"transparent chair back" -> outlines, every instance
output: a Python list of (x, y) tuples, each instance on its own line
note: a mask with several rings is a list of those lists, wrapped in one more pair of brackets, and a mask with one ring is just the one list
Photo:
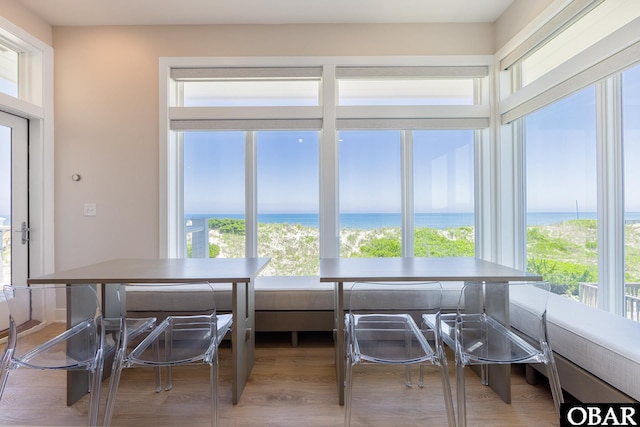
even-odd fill
[[(454, 418), (446, 360), (437, 334), (429, 335), (419, 327), (421, 316), (426, 313), (439, 314), (442, 293), (440, 283), (417, 283), (413, 282), (387, 283), (356, 282), (347, 293), (348, 312), (345, 316), (346, 362), (345, 407), (345, 425), (350, 425), (353, 388), (353, 367), (358, 364), (365, 363), (406, 365), (406, 385), (410, 387), (412, 383), (409, 365), (433, 364), (440, 367), (441, 375), (441, 382), (449, 425), (454, 425)], [(433, 348), (429, 342), (429, 337), (435, 340)]]
[[(6, 349), (3, 356), (0, 369), (0, 399), (4, 391), (10, 371), (20, 368), (27, 368), (43, 370), (87, 371), (87, 389), (90, 393), (89, 410), (89, 425), (97, 425), (100, 399), (100, 389), (103, 367), (104, 337), (101, 310), (95, 289), (88, 285), (57, 286), (43, 285), (32, 285), (27, 287), (5, 286), (3, 290), (9, 307), (10, 323)], [(49, 318), (25, 319), (25, 313), (44, 313), (46, 318), (46, 306), (59, 297), (66, 298), (67, 308), (74, 304), (74, 316), (71, 320), (71, 324), (55, 337), (38, 341), (28, 334), (28, 330), (36, 323), (47, 325)]]
[(105, 425), (109, 425), (112, 419), (120, 376), (124, 368), (140, 367), (166, 367), (167, 377), (166, 391), (173, 387), (171, 367), (181, 365), (208, 364), (210, 368), (211, 425), (216, 426), (217, 419), (218, 346), (232, 324), (232, 314), (217, 314), (216, 310), (213, 285), (208, 283), (195, 283), (193, 284), (128, 284), (119, 286), (118, 293), (124, 317), (128, 309), (136, 309), (136, 298), (152, 298), (161, 305), (158, 308), (164, 317), (151, 331), (142, 335), (140, 340), (132, 350), (128, 342), (130, 335), (125, 321), (120, 345), (114, 363), (105, 413)]
[[(510, 283), (468, 282), (462, 288), (456, 314), (445, 315), (441, 317), (441, 331), (444, 342), (455, 350), (458, 417), (458, 426), (466, 426), (466, 404), (464, 367), (468, 365), (481, 365), (481, 382), (488, 385), (487, 365), (527, 363), (545, 365), (555, 405), (558, 412), (563, 399), (555, 362), (548, 340), (546, 314), (550, 285), (546, 282), (514, 282)], [(433, 319), (425, 317), (425, 322), (432, 325)]]

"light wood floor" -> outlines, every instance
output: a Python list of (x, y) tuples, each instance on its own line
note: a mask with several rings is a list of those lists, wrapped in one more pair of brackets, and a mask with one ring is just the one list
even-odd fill
[[(230, 384), (231, 350), (227, 344), (220, 352), (219, 422), (221, 426), (285, 426), (322, 427), (343, 425), (344, 408), (338, 404), (333, 361), (333, 344), (330, 334), (301, 333), (298, 348), (291, 348), (288, 334), (261, 334), (257, 338), (256, 363), (239, 404), (232, 406)], [(144, 368), (125, 370), (122, 377), (113, 422), (117, 426), (209, 426), (208, 367), (180, 367), (175, 370), (173, 391), (154, 393), (153, 370)], [(402, 367), (367, 366), (355, 372), (354, 399), (352, 417), (354, 426), (447, 426), (438, 373), (434, 368), (428, 369), (427, 388), (408, 388), (404, 386), (404, 371)], [(0, 425), (22, 425), (29, 426), (52, 425), (61, 426), (86, 425), (88, 405), (87, 396), (71, 407), (65, 405), (66, 373), (20, 369), (11, 373), (0, 407)], [(559, 426), (548, 386), (543, 382), (535, 386), (529, 385), (515, 368), (512, 378), (512, 404), (505, 404), (488, 388), (480, 385), (476, 374), (467, 370), (467, 387), (468, 425), (485, 427), (500, 426)], [(455, 400), (455, 375), (450, 357), (450, 377)], [(108, 383), (107, 379), (103, 384), (103, 405)]]

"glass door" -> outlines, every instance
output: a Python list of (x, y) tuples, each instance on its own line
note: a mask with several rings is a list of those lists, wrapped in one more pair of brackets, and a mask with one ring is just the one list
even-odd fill
[[(28, 177), (28, 120), (9, 114), (0, 112), (0, 233), (1, 237), (0, 248), (0, 284), (25, 285), (28, 274)], [(8, 311), (4, 295), (0, 291), (0, 330), (8, 329)], [(22, 321), (28, 320), (29, 310), (25, 309), (25, 319), (18, 319)]]

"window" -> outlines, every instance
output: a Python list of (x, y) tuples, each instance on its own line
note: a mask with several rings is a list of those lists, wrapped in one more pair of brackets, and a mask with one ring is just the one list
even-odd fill
[(345, 257), (378, 257), (383, 256), (392, 257), (402, 256), (401, 241), (401, 131), (340, 131), (339, 136), (339, 157), (340, 171), (339, 175), (340, 213), (340, 256)]
[(252, 80), (197, 81), (184, 83), (184, 106), (254, 107), (259, 106), (304, 106), (319, 105), (319, 80), (282, 80), (264, 80), (260, 81)]
[(184, 213), (186, 257), (203, 258), (233, 258), (245, 256), (245, 173), (244, 168), (245, 132), (187, 132), (183, 133), (184, 143), (184, 189)]
[(413, 131), (414, 218), (414, 256), (475, 256), (474, 175), (474, 131), (464, 131)]
[(257, 186), (250, 191), (257, 191), (258, 235), (258, 256), (272, 258), (262, 275), (317, 275), (319, 271), (318, 216), (318, 133), (313, 131), (220, 131), (216, 132), (184, 132), (184, 213), (187, 257), (246, 257), (246, 216), (245, 169), (246, 147), (257, 146)]
[[(511, 253), (527, 255), (524, 259), (514, 258), (513, 265), (523, 265), (552, 282), (555, 292), (589, 305), (623, 316), (634, 318), (635, 308), (628, 305), (636, 302), (631, 285), (636, 279), (634, 264), (638, 245), (634, 239), (638, 205), (633, 189), (638, 178), (635, 169), (637, 126), (633, 119), (637, 114), (636, 84), (640, 47), (639, 35), (640, 3), (630, 0), (586, 0), (566, 3), (524, 39), (500, 58), (500, 88), (504, 93), (499, 108), (503, 126), (500, 133), (499, 160), (504, 162), (500, 167), (499, 194), (500, 220), (508, 232), (494, 236), (500, 244), (500, 254), (504, 259)], [(511, 173), (511, 179), (502, 179)]]
[(620, 28), (629, 23), (640, 15), (640, 3), (635, 0), (607, 0), (602, 2), (560, 33), (555, 35), (542, 46), (523, 61), (522, 66), (523, 84), (526, 85), (597, 43)]
[(0, 40), (0, 92), (14, 97), (18, 97), (18, 53)]
[(638, 165), (640, 158), (640, 124), (638, 120), (640, 116), (640, 64), (622, 73), (622, 110), (624, 165), (624, 192), (625, 246), (624, 250), (625, 256), (625, 273), (624, 312), (627, 317), (640, 322), (640, 196), (636, 190), (640, 184), (640, 169)]
[(258, 227), (258, 256), (272, 258), (262, 275), (297, 276), (311, 276), (319, 274), (319, 187), (318, 131), (263, 131), (256, 134), (257, 148), (257, 195)]
[(167, 195), (161, 220), (168, 232), (160, 238), (168, 256), (213, 257), (259, 256), (272, 258), (262, 276), (314, 276), (319, 274), (319, 257), (324, 256), (433, 256), (474, 254), (475, 131), (489, 127), (487, 58), (468, 60), (475, 65), (461, 66), (415, 64), (397, 66), (394, 58), (381, 58), (379, 65), (364, 66), (351, 64), (352, 57), (339, 60), (345, 64), (335, 65), (336, 59), (313, 58), (296, 65), (282, 66), (293, 59), (273, 59), (271, 65), (257, 64), (265, 59), (250, 59), (252, 66), (226, 68), (224, 59), (210, 58), (212, 66), (191, 66), (180, 58), (162, 60), (168, 67), (162, 72), (169, 90), (160, 97), (167, 108), (168, 131), (163, 151), (167, 157)]
[(339, 105), (474, 105), (474, 79), (398, 79), (388, 78), (386, 79), (339, 79)]
[(544, 280), (551, 282), (553, 292), (596, 306), (596, 295), (592, 288), (597, 289), (598, 274), (597, 200), (595, 90), (591, 87), (528, 116), (525, 119), (527, 236), (527, 263), (528, 271), (542, 275)]

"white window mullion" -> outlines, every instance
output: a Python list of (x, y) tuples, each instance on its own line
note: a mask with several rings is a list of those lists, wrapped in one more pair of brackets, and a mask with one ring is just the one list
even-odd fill
[(258, 236), (257, 199), (257, 155), (256, 132), (252, 131), (245, 134), (245, 240), (245, 253), (247, 257), (258, 257), (258, 244), (257, 240)]
[(401, 152), (402, 157), (401, 164), (402, 177), (401, 180), (401, 198), (402, 202), (401, 213), (402, 222), (401, 233), (402, 256), (411, 258), (414, 254), (414, 196), (413, 154), (413, 133), (410, 131), (402, 131)]
[(337, 94), (335, 74), (336, 70), (335, 65), (326, 65), (323, 69), (323, 81), (321, 98), (323, 107), (323, 128), (321, 137), (319, 158), (320, 164), (320, 208), (319, 215), (320, 237), (320, 257), (339, 257), (339, 205), (338, 176), (338, 147), (336, 123), (336, 104)]
[(172, 241), (169, 242), (169, 248), (175, 248), (176, 253), (171, 255), (180, 258), (186, 257), (186, 235), (184, 215), (184, 133), (180, 132), (178, 133), (170, 132), (171, 143), (174, 158), (176, 159), (175, 163), (169, 167), (174, 176), (170, 175), (175, 186), (173, 193), (173, 197), (170, 196), (170, 215), (175, 217), (170, 219), (175, 225), (175, 234)]
[(526, 196), (526, 178), (524, 140), (524, 121), (520, 120), (500, 128), (500, 141), (498, 150), (499, 176), (495, 177), (499, 189), (496, 210), (497, 215), (493, 215), (491, 226), (494, 231), (495, 246), (497, 253), (496, 261), (517, 268), (527, 270), (527, 264), (526, 247), (527, 243)]
[(623, 186), (622, 125), (621, 76), (617, 74), (597, 84), (597, 130), (598, 224), (598, 308), (624, 316), (624, 260), (624, 217)]

